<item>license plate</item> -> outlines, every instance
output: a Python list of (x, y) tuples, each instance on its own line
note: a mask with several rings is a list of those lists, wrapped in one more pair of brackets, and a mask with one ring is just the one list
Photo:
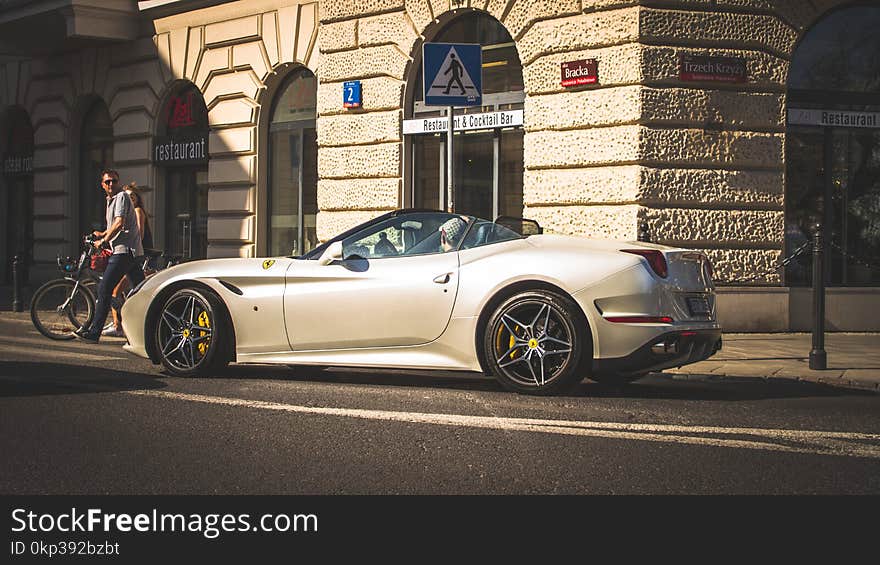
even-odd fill
[(704, 297), (688, 297), (687, 300), (688, 307), (692, 315), (706, 315), (710, 313), (709, 301)]

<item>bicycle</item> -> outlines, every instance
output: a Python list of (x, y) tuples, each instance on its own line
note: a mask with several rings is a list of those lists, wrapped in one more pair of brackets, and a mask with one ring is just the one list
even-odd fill
[[(33, 324), (42, 335), (55, 340), (70, 340), (75, 338), (75, 331), (90, 324), (95, 313), (96, 287), (102, 277), (101, 273), (91, 269), (91, 258), (97, 251), (93, 244), (97, 238), (90, 234), (83, 237), (83, 248), (78, 259), (67, 257), (62, 260), (60, 256), (55, 261), (64, 274), (62, 278), (51, 280), (36, 290), (31, 301), (30, 312)], [(145, 256), (142, 268), (151, 274), (179, 263), (181, 256), (169, 256), (160, 250), (145, 250)], [(111, 297), (111, 308), (119, 310), (124, 302), (123, 298)], [(165, 259), (164, 265), (154, 265), (160, 257)]]

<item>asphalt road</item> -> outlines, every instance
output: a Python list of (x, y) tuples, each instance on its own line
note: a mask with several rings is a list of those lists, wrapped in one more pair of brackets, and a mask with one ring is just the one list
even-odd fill
[(92, 346), (78, 342), (53, 342), (38, 335), (24, 315), (0, 323), (0, 494), (736, 494), (880, 494), (880, 395), (788, 380), (736, 379), (653, 375), (625, 388), (611, 389), (586, 381), (569, 397), (531, 398), (501, 391), (494, 380), (475, 374), (329, 369), (317, 372), (302, 368), (235, 365), (219, 378), (187, 379), (166, 377), (155, 367), (122, 351), (118, 341)]

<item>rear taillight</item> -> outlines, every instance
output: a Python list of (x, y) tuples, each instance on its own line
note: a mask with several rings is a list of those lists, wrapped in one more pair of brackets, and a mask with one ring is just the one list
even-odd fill
[(622, 252), (639, 255), (645, 258), (650, 266), (654, 273), (663, 278), (666, 278), (668, 274), (668, 269), (665, 257), (662, 252), (655, 250), (627, 249), (622, 250)]

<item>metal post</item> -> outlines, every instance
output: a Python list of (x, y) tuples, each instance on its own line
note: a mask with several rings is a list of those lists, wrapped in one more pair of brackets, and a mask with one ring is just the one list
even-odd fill
[(637, 240), (643, 242), (650, 242), (650, 234), (647, 220), (646, 222), (644, 219), (639, 225), (637, 237)]
[(454, 125), (453, 106), (449, 106), (447, 110), (448, 121), (447, 136), (447, 212), (454, 213), (454, 196), (453, 175), (454, 171), (453, 162), (453, 147)]
[(22, 287), (20, 261), (20, 255), (15, 255), (12, 264), (13, 286), (13, 299), (12, 308), (14, 312), (23, 312), (23, 307), (21, 298), (22, 296)]
[(824, 346), (825, 293), (825, 278), (822, 224), (816, 224), (815, 229), (813, 247), (813, 310), (812, 349), (809, 355), (809, 368), (815, 370), (827, 370), (827, 356)]

